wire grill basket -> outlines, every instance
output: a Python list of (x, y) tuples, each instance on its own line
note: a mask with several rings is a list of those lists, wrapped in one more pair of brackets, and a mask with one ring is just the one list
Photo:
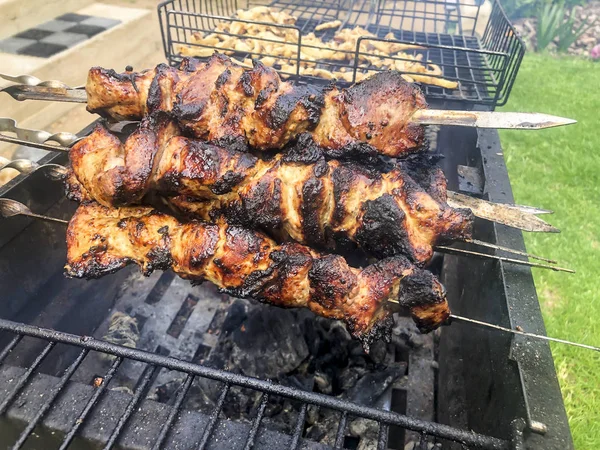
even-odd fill
[[(282, 0), (271, 3), (272, 10), (285, 12), (297, 18), (294, 24), (285, 24), (247, 20), (235, 17), (236, 10), (253, 8), (253, 3), (240, 4), (234, 0), (215, 2), (204, 0), (170, 0), (158, 5), (165, 54), (172, 66), (178, 64), (186, 54), (207, 58), (215, 50), (224, 52), (241, 61), (254, 58), (275, 60), (275, 67), (295, 80), (327, 83), (334, 75), (342, 85), (348, 85), (373, 72), (401, 66), (406, 74), (421, 82), (428, 101), (458, 101), (463, 107), (477, 104), (493, 108), (506, 103), (524, 53), (524, 45), (507, 18), (498, 0), (487, 0), (477, 6), (478, 0), (433, 1), (335, 0), (320, 2), (301, 0)], [(331, 46), (336, 31), (360, 27), (370, 34), (358, 38), (354, 48), (341, 51)], [(386, 43), (406, 44), (406, 49), (386, 55), (372, 50)], [(285, 35), (285, 42), (273, 38), (272, 33), (252, 34), (247, 31), (252, 26), (266, 26), (278, 36)], [(409, 66), (418, 58), (429, 69), (427, 81), (420, 72)], [(227, 42), (226, 46), (196, 39), (209, 34)], [(318, 26), (333, 21), (340, 21), (339, 28), (314, 31)], [(303, 73), (302, 66), (320, 69), (317, 75)], [(255, 51), (246, 51), (238, 45), (241, 40)], [(309, 33), (314, 33), (322, 45), (308, 39)], [(338, 59), (328, 59), (335, 49)], [(271, 51), (278, 45), (278, 52)]]

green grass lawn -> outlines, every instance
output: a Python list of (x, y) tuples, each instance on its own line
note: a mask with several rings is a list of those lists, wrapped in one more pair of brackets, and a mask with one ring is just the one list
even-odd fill
[[(543, 112), (576, 119), (578, 124), (560, 128), (533, 132), (521, 131), (501, 131), (501, 138), (515, 197), (518, 203), (537, 206), (554, 210), (554, 215), (542, 217), (562, 230), (561, 234), (526, 233), (527, 250), (552, 258), (577, 271), (575, 275), (539, 270), (534, 271), (535, 281), (549, 335), (579, 342), (600, 346), (600, 214), (600, 64), (580, 59), (533, 54), (528, 54), (522, 64), (508, 103), (502, 110)], [(577, 449), (600, 449), (600, 354), (557, 344), (552, 344), (554, 359), (575, 443)]]

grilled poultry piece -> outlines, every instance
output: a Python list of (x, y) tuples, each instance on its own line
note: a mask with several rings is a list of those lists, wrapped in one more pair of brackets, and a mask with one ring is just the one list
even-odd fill
[(333, 85), (298, 85), (282, 81), (275, 70), (255, 60), (253, 69), (244, 69), (223, 55), (215, 54), (205, 63), (192, 59), (185, 59), (178, 70), (164, 65), (139, 73), (128, 72), (121, 74), (97, 67), (90, 69), (87, 82), (88, 110), (113, 120), (139, 120), (147, 114), (162, 111), (170, 112), (186, 130), (195, 136), (219, 144), (237, 145), (240, 150), (248, 145), (261, 150), (281, 148), (304, 132), (310, 132), (315, 142), (326, 150), (330, 157), (339, 157), (360, 154), (381, 154), (394, 157), (418, 151), (424, 142), (423, 128), (409, 121), (416, 111), (427, 107), (423, 94), (418, 87), (405, 81), (399, 72), (390, 71), (379, 73), (342, 91)]
[(392, 320), (388, 299), (397, 299), (401, 305), (409, 309), (419, 329), (425, 332), (435, 329), (446, 321), (450, 314), (443, 287), (430, 272), (417, 268), (402, 256), (385, 259), (362, 269), (350, 267), (341, 256), (320, 254), (307, 247), (294, 243), (279, 245), (264, 235), (241, 227), (195, 222), (182, 224), (174, 218), (145, 207), (108, 208), (92, 203), (79, 207), (69, 224), (67, 232), (67, 263), (65, 267), (67, 275), (79, 278), (97, 278), (116, 271), (131, 263), (137, 264), (146, 276), (154, 270), (172, 270), (183, 278), (198, 282), (208, 280), (232, 296), (252, 298), (281, 307), (305, 307), (319, 315), (344, 321), (352, 335), (361, 339), (366, 348), (375, 338), (389, 337)]
[[(357, 245), (373, 256), (381, 258), (402, 253), (416, 263), (424, 263), (431, 258), (434, 245), (440, 242), (470, 237), (473, 219), (471, 210), (450, 208), (446, 203), (446, 181), (439, 169), (426, 167), (410, 171), (428, 188), (424, 189), (405, 171), (409, 163), (398, 164), (386, 174), (366, 169), (350, 162), (326, 161), (309, 133), (302, 135), (294, 146), (266, 161), (252, 155), (178, 135), (177, 127), (162, 113), (157, 117), (145, 119), (137, 130), (123, 143), (103, 127), (97, 127), (93, 133), (75, 144), (70, 151), (72, 171), (90, 198), (106, 206), (117, 206), (141, 203), (151, 193), (172, 197), (170, 203), (189, 215), (212, 222), (223, 216), (231, 223), (260, 229), (280, 240), (290, 238), (298, 242), (321, 248), (334, 249), (347, 248), (348, 244)], [(72, 179), (67, 184), (68, 197), (81, 200), (82, 187)]]

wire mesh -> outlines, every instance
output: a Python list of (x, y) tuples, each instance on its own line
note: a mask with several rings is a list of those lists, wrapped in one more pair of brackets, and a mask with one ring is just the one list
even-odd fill
[[(250, 59), (266, 59), (285, 76), (299, 81), (328, 83), (336, 75), (341, 86), (348, 85), (368, 74), (395, 67), (421, 83), (428, 100), (448, 100), (493, 107), (506, 103), (524, 53), (524, 45), (507, 18), (498, 0), (472, 4), (465, 1), (438, 1), (332, 0), (321, 2), (284, 0), (272, 2), (271, 8), (293, 15), (297, 21), (290, 25), (245, 20), (234, 17), (240, 5), (235, 1), (214, 2), (206, 0), (170, 0), (158, 6), (165, 54), (172, 65), (178, 64), (185, 55), (206, 58), (217, 50), (247, 64)], [(371, 34), (359, 38), (354, 48), (341, 50), (332, 46), (336, 31), (360, 27)], [(413, 46), (391, 54), (373, 50), (377, 43), (383, 42)], [(253, 34), (246, 31), (252, 25), (262, 25), (285, 39), (273, 38), (272, 33)], [(319, 25), (336, 20), (341, 22), (339, 29), (315, 30)], [(415, 57), (430, 71), (425, 74), (415, 67)], [(315, 46), (314, 40), (306, 41), (311, 32), (324, 43)], [(203, 39), (207, 36), (218, 39), (219, 43)], [(241, 6), (248, 9), (254, 5), (249, 2)], [(313, 74), (309, 73), (305, 68), (313, 68)], [(335, 49), (335, 59), (331, 59)]]
[(83, 424), (88, 428), (93, 427), (94, 409), (99, 408), (99, 398), (107, 395), (108, 385), (119, 369), (123, 361), (134, 360), (147, 364), (143, 374), (132, 393), (128, 395), (124, 410), (110, 412), (119, 418), (103, 445), (106, 450), (121, 445), (120, 440), (126, 432), (136, 414), (143, 414), (146, 391), (153, 378), (163, 369), (175, 370), (186, 374), (175, 403), (170, 406), (167, 418), (157, 435), (146, 448), (164, 448), (172, 429), (181, 418), (181, 406), (194, 377), (205, 377), (222, 383), (219, 398), (213, 411), (205, 421), (205, 425), (194, 448), (208, 448), (213, 440), (230, 387), (238, 386), (262, 392), (256, 414), (243, 439), (244, 448), (260, 448), (259, 442), (266, 408), (272, 397), (283, 397), (299, 401), (300, 406), (295, 425), (285, 447), (300, 448), (308, 406), (333, 410), (339, 413), (336, 437), (336, 444), (342, 445), (346, 427), (351, 419), (363, 417), (378, 422), (379, 426), (378, 448), (386, 448), (388, 425), (397, 425), (426, 435), (452, 440), (474, 448), (495, 449), (511, 449), (511, 443), (500, 439), (454, 428), (449, 426), (415, 419), (396, 413), (363, 406), (328, 396), (187, 362), (171, 357), (114, 344), (88, 337), (74, 335), (0, 319), (0, 330), (16, 336), (0, 354), (4, 355), (15, 351), (20, 341), (19, 336), (29, 336), (43, 340), (46, 345), (4, 398), (2, 403), (4, 412), (9, 414), (12, 407), (19, 409), (24, 404), (19, 395), (33, 388), (33, 381), (37, 375), (36, 370), (57, 344), (66, 344), (80, 349), (75, 358), (68, 366), (50, 394), (46, 395), (33, 420), (28, 422), (13, 448), (20, 448), (44, 424), (44, 420), (57, 405), (72, 377), (89, 353), (99, 352), (116, 357), (105, 375), (98, 378), (95, 388), (81, 407), (59, 447), (66, 448), (73, 440)]

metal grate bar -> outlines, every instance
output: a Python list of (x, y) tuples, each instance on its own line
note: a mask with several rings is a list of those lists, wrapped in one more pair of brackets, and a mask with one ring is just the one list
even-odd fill
[(202, 436), (201, 441), (198, 447), (199, 450), (205, 449), (218, 421), (219, 415), (223, 407), (225, 400), (230, 388), (230, 383), (225, 383), (218, 400), (216, 405), (209, 418), (209, 420)]
[(378, 439), (377, 446), (377, 450), (387, 450), (388, 446), (388, 440), (389, 426), (386, 424), (381, 423), (379, 429)]
[(4, 414), (7, 408), (14, 399), (20, 392), (25, 385), (29, 382), (34, 373), (37, 368), (42, 362), (49, 352), (53, 349), (57, 342), (50, 341), (44, 348), (34, 361), (29, 367), (25, 373), (19, 380), (11, 392), (4, 400), (0, 405), (0, 414)]
[(192, 374), (188, 374), (181, 387), (180, 391), (177, 396), (174, 404), (171, 409), (170, 413), (162, 428), (160, 434), (151, 450), (161, 450), (162, 445), (175, 421), (180, 410), (184, 400), (192, 384), (194, 377)]
[(133, 348), (121, 346), (98, 340), (92, 337), (83, 338), (79, 336), (70, 334), (0, 319), (0, 329), (62, 343), (123, 357), (174, 370), (189, 373), (271, 394), (309, 403), (337, 411), (346, 411), (351, 415), (386, 423), (419, 432), (425, 432), (430, 435), (462, 443), (465, 445), (489, 449), (507, 449), (511, 446), (508, 441), (459, 429), (446, 425), (417, 419), (396, 413), (356, 404), (333, 397), (276, 384), (266, 381), (220, 370)]
[(68, 433), (60, 446), (59, 450), (66, 450), (74, 438), (78, 430), (83, 423), (104, 392), (123, 360), (123, 357), (117, 357), (109, 369), (109, 370), (103, 379), (102, 384), (95, 390), (93, 394)]
[(304, 430), (304, 426), (305, 422), (308, 405), (304, 402), (301, 406), (292, 437), (290, 444), (290, 450), (295, 450), (297, 449)]
[(75, 360), (65, 371), (59, 382), (53, 391), (49, 396), (48, 400), (41, 408), (33, 419), (19, 437), (13, 448), (15, 450), (20, 449), (38, 424), (48, 411), (61, 393), (73, 374), (80, 365), (89, 352), (89, 349), (83, 349)]
[(262, 393), (260, 401), (260, 405), (250, 431), (243, 450), (250, 450), (253, 448), (264, 414), (268, 401), (268, 393)]
[(1, 364), (21, 340), (24, 337), (21, 335), (17, 335), (10, 341), (8, 345), (4, 348), (0, 354), (0, 364)]
[(113, 447), (127, 423), (131, 417), (136, 407), (142, 398), (150, 384), (150, 383), (157, 371), (161, 369), (159, 366), (149, 365), (145, 370), (139, 384), (134, 393), (133, 397), (129, 403), (124, 413), (120, 418), (115, 428), (111, 434), (106, 445), (105, 445), (104, 450), (109, 450)]
[(347, 420), (347, 412), (345, 411), (343, 412), (342, 412), (338, 426), (335, 443), (335, 448), (342, 448), (343, 446), (345, 432)]

